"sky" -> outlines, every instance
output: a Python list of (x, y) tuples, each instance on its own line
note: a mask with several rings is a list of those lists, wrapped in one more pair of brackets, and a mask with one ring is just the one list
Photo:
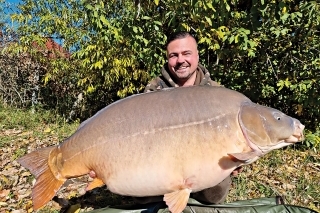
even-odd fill
[[(18, 3), (22, 2), (22, 0), (4, 0), (4, 1), (12, 6), (13, 6), (13, 10), (17, 9), (16, 5), (17, 7)], [(61, 39), (54, 39), (57, 43), (61, 45), (63, 43)], [(15, 24), (14, 23), (10, 23), (10, 19), (9, 18), (9, 22), (7, 18), (7, 20), (11, 26), (11, 27), (15, 28)], [(4, 11), (9, 14), (13, 11), (11, 10), (6, 10)]]
[(20, 0), (6, 0), (6, 2), (11, 3), (17, 4), (18, 3), (22, 1)]
[[(9, 4), (9, 5), (13, 7), (13, 10), (16, 10), (17, 9), (16, 5), (17, 7), (18, 3), (22, 2), (22, 0), (4, 0), (5, 2)], [(4, 12), (9, 12), (9, 13), (13, 11), (4, 10), (6, 11)]]
[[(10, 16), (11, 13), (17, 10), (17, 6), (20, 1), (21, 3), (21, 0), (4, 0), (4, 4), (3, 5), (1, 0), (1, 8), (4, 9), (2, 12), (6, 13), (4, 14), (5, 16), (0, 17), (0, 22), (4, 22), (3, 21), (10, 25), (12, 26), (10, 27), (14, 27), (16, 25), (13, 23), (11, 23)], [(9, 7), (10, 9), (7, 8)]]

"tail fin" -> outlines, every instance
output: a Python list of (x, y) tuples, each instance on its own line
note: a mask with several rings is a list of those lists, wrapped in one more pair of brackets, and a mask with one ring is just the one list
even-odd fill
[(36, 177), (36, 182), (32, 190), (33, 207), (35, 211), (36, 210), (43, 206), (51, 200), (62, 185), (65, 181), (65, 179), (57, 179), (54, 175), (50, 169), (48, 165), (48, 158), (51, 151), (57, 147), (49, 147), (41, 149), (37, 150), (26, 155), (19, 159), (18, 158), (18, 162), (24, 167), (30, 170), (30, 172)]

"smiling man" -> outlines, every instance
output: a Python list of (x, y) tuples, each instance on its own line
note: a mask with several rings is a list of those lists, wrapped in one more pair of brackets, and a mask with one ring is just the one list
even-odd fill
[[(161, 75), (152, 80), (146, 87), (144, 92), (149, 92), (171, 87), (180, 87), (198, 85), (203, 85), (220, 86), (216, 81), (211, 80), (209, 71), (201, 65), (199, 63), (199, 57), (196, 39), (188, 32), (179, 32), (174, 34), (168, 39), (166, 47), (167, 53), (167, 58), (168, 62), (164, 65), (161, 71)], [(213, 203), (215, 204), (224, 202), (231, 186), (231, 179), (229, 176), (219, 184), (211, 188), (195, 193), (191, 193), (191, 197), (201, 202), (208, 203)], [(162, 200), (162, 197), (158, 196), (154, 197), (133, 198), (137, 203), (145, 203), (158, 201)], [(240, 171), (234, 171), (234, 176)]]
[(165, 88), (172, 87), (176, 87), (198, 85), (206, 85), (219, 86), (218, 83), (210, 79), (210, 74), (208, 70), (199, 64), (199, 57), (196, 40), (190, 33), (186, 32), (179, 32), (174, 34), (168, 39), (166, 47), (167, 53), (167, 62), (163, 67), (161, 71), (161, 75), (154, 79), (146, 86), (145, 91), (146, 92), (158, 90)]

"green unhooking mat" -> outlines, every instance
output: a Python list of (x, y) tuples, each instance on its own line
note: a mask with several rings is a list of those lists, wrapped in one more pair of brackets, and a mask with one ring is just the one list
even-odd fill
[[(274, 197), (272, 198), (262, 198), (242, 201), (238, 201), (230, 203), (215, 205), (205, 205), (198, 202), (193, 199), (189, 199), (188, 206), (184, 209), (183, 213), (317, 213), (316, 211), (303, 207), (283, 204), (283, 201), (281, 197)], [(90, 213), (170, 213), (170, 212), (164, 202), (159, 202), (157, 203), (153, 203), (142, 205), (119, 206), (103, 208), (101, 209), (90, 211)]]

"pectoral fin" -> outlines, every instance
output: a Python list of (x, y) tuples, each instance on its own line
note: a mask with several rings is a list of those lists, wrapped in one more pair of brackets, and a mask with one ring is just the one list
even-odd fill
[(181, 213), (185, 208), (187, 204), (191, 191), (191, 189), (186, 188), (180, 190), (165, 194), (163, 199), (166, 203), (169, 209), (172, 213)]
[(254, 161), (259, 158), (259, 157), (258, 153), (257, 153), (253, 151), (251, 152), (235, 153), (228, 153), (229, 156), (235, 160), (241, 161), (245, 163), (249, 163), (250, 161), (250, 163)]
[(90, 182), (86, 188), (86, 191), (92, 190), (92, 189), (103, 186), (105, 184), (102, 180), (98, 178), (94, 178), (92, 182)]

